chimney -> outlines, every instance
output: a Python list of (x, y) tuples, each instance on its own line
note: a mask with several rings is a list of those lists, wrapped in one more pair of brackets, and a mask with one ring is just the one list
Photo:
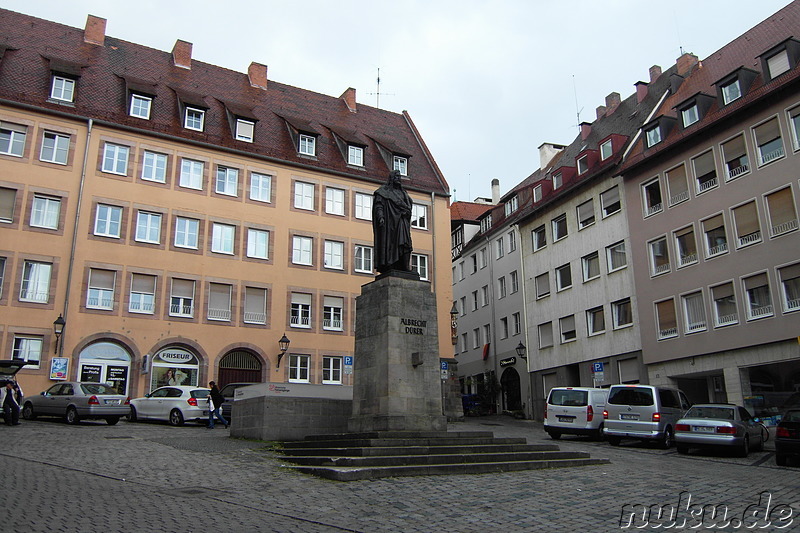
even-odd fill
[(262, 89), (267, 89), (267, 66), (256, 62), (251, 62), (248, 68), (248, 76), (251, 86)]
[(611, 115), (620, 104), (621, 100), (620, 94), (617, 92), (612, 92), (606, 97), (605, 102), (607, 110), (607, 114)]
[(606, 113), (606, 107), (601, 105), (596, 108), (596, 118), (599, 119), (605, 115)]
[(580, 130), (581, 138), (582, 140), (586, 140), (590, 134), (591, 132), (591, 123), (587, 122), (582, 122), (580, 125)]
[(650, 83), (654, 82), (660, 77), (662, 73), (662, 68), (658, 65), (653, 65), (649, 70), (650, 79)]
[(174, 65), (181, 68), (191, 69), (191, 65), (192, 43), (177, 39), (172, 51)]
[(539, 146), (540, 164), (539, 168), (544, 169), (552, 160), (555, 156), (565, 148), (563, 145), (558, 145), (551, 143), (544, 143)]
[(636, 89), (637, 99), (637, 103), (641, 103), (646, 97), (648, 93), (648, 82), (638, 81), (635, 85)]
[(685, 78), (692, 70), (698, 63), (699, 61), (697, 56), (689, 53), (685, 53), (677, 59), (677, 73)]
[(106, 19), (89, 14), (87, 18), (84, 35), (84, 42), (91, 44), (103, 46), (104, 42), (106, 25)]
[(355, 113), (357, 109), (356, 108), (356, 89), (350, 87), (339, 97), (344, 100), (350, 112)]
[(492, 204), (496, 205), (499, 204), (500, 196), (500, 183), (498, 178), (494, 178), (491, 183)]

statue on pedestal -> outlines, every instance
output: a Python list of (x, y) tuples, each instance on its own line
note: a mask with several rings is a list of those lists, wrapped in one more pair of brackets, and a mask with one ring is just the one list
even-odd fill
[(412, 249), (411, 232), (411, 220), (412, 202), (409, 196), (402, 186), (400, 171), (394, 170), (389, 173), (388, 182), (374, 192), (372, 210), (375, 259), (376, 270), (381, 273), (385, 273), (391, 270), (410, 271), (410, 261)]

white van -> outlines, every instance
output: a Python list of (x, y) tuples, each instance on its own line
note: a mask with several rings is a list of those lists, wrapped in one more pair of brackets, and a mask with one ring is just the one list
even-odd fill
[(605, 389), (581, 387), (554, 387), (548, 394), (545, 410), (544, 429), (552, 439), (559, 439), (562, 434), (589, 435), (597, 439), (603, 439), (603, 413), (606, 406), (608, 391)]

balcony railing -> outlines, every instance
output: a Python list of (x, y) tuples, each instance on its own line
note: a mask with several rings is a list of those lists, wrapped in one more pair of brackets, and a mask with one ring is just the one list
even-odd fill
[(727, 242), (723, 242), (715, 246), (709, 247), (709, 256), (713, 256), (724, 253), (728, 251), (728, 247)]
[(791, 299), (787, 300), (787, 306), (788, 310), (795, 310), (800, 309), (800, 298), (795, 298), (797, 299)]
[(704, 330), (706, 329), (707, 325), (705, 320), (701, 321), (691, 322), (688, 325), (688, 331), (691, 332), (699, 331)]
[(266, 317), (267, 317), (266, 313), (252, 312), (244, 312), (244, 323), (262, 324), (266, 324)]
[(290, 319), (290, 325), (296, 327), (310, 327), (310, 316), (299, 316), (293, 315)]
[(113, 300), (109, 298), (87, 298), (87, 307), (110, 309), (114, 308), (113, 307)]
[(671, 327), (673, 328), (660, 329), (659, 332), (659, 339), (674, 337), (678, 335), (677, 328), (678, 327)]
[(325, 329), (338, 330), (342, 330), (342, 319), (323, 319), (323, 328)]
[(170, 305), (170, 315), (176, 316), (193, 317), (193, 305), (183, 305), (177, 304), (179, 305)]
[(742, 236), (738, 237), (739, 246), (741, 247), (749, 245), (761, 241), (761, 235), (760, 231), (756, 231), (749, 234)]
[(48, 301), (49, 296), (49, 292), (28, 290), (29, 291), (23, 291), (20, 295), (20, 300), (44, 303)]
[(654, 205), (645, 207), (645, 217), (647, 217), (658, 213), (662, 211), (663, 209), (663, 203), (659, 203)]
[(209, 308), (208, 313), (208, 319), (211, 320), (230, 321), (231, 317), (231, 313), (230, 309), (217, 309)]
[(714, 177), (698, 183), (698, 192), (701, 193), (717, 186), (718, 184), (718, 178)]
[(680, 256), (680, 265), (683, 266), (687, 266), (685, 265), (696, 263), (698, 259), (697, 257), (697, 253), (695, 252), (696, 253), (692, 253)]
[(781, 157), (783, 157), (784, 153), (783, 146), (776, 149), (766, 153), (762, 153), (760, 157), (761, 159), (761, 164), (763, 165), (775, 160)]
[(670, 271), (670, 266), (669, 262), (664, 264), (654, 266), (653, 271), (654, 275), (657, 275), (665, 273)]
[(686, 190), (671, 196), (670, 199), (670, 205), (675, 205), (682, 202), (689, 200), (689, 192), (690, 191)]
[(750, 309), (750, 314), (752, 318), (758, 318), (767, 316), (771, 316), (773, 313), (773, 305), (765, 305), (764, 306), (752, 307)]
[(775, 236), (792, 231), (798, 229), (798, 219), (793, 219), (771, 227), (771, 236)]
[(718, 317), (717, 321), (717, 325), (721, 326), (735, 324), (738, 322), (738, 314), (732, 313), (733, 314), (722, 315)]
[(733, 179), (746, 173), (749, 171), (749, 165), (745, 164), (740, 165), (740, 166), (732, 168), (728, 167), (728, 180)]

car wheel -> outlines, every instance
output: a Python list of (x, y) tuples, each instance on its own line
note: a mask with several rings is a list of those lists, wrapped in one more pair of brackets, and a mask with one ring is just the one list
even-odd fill
[(676, 448), (679, 454), (686, 455), (689, 453), (689, 449), (687, 446), (677, 445), (677, 447)]
[(739, 447), (738, 451), (738, 455), (741, 457), (745, 457), (746, 458), (749, 454), (750, 449), (749, 440), (749, 435), (745, 435), (744, 437), (743, 444)]
[(594, 436), (595, 440), (599, 441), (603, 441), (605, 437), (603, 425), (601, 424), (596, 431)]
[(179, 409), (173, 409), (170, 413), (169, 421), (171, 425), (176, 426), (182, 426), (184, 423), (184, 417)]
[(107, 417), (106, 420), (107, 424), (110, 425), (116, 425), (119, 421), (120, 417), (116, 416), (112, 417)]
[(70, 406), (67, 409), (65, 418), (67, 423), (72, 424), (78, 424), (80, 421), (77, 411), (75, 407)]
[(776, 453), (775, 458), (776, 465), (781, 466), (786, 466), (787, 464), (787, 456), (781, 454), (777, 454)]
[(673, 441), (672, 427), (667, 427), (665, 430), (664, 435), (660, 443), (660, 444), (663, 449), (668, 449), (672, 447)]
[(552, 440), (559, 440), (562, 434), (556, 431), (552, 431), (548, 433)]
[(134, 406), (130, 406), (130, 412), (128, 416), (128, 421), (131, 422), (137, 422), (138, 420), (137, 412)]
[(613, 446), (619, 446), (621, 441), (621, 437), (611, 436), (607, 436), (606, 439), (609, 444)]
[(763, 433), (762, 432), (759, 436), (759, 441), (757, 447), (753, 447), (754, 451), (763, 451), (764, 449), (765, 441)]
[(24, 405), (22, 411), (22, 415), (25, 420), (35, 420), (36, 416), (34, 412), (32, 404), (29, 402)]

